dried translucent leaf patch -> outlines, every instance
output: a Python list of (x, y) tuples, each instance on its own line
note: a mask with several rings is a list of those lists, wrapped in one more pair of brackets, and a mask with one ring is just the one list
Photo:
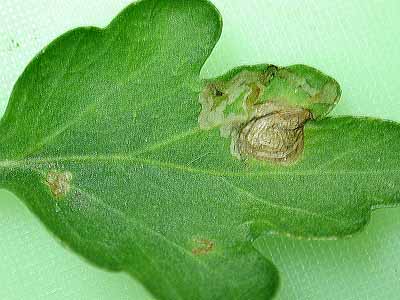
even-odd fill
[(297, 160), (299, 156), (303, 151), (304, 145), (304, 125), (307, 120), (311, 119), (312, 115), (308, 110), (292, 108), (294, 109), (281, 110), (262, 117), (253, 119), (242, 128), (235, 142), (235, 147), (237, 147), (237, 152), (242, 156), (251, 156), (260, 160), (266, 160), (280, 162), (291, 162)]
[(199, 98), (202, 108), (199, 118), (200, 128), (205, 129), (219, 128), (221, 136), (225, 138), (231, 138), (231, 154), (239, 159), (250, 157), (256, 159), (282, 163), (288, 163), (296, 161), (304, 150), (304, 124), (311, 119), (317, 119), (327, 114), (337, 102), (340, 96), (340, 87), (333, 79), (310, 67), (299, 65), (286, 68), (281, 68), (271, 65), (244, 67), (239, 68), (217, 79), (207, 81)]

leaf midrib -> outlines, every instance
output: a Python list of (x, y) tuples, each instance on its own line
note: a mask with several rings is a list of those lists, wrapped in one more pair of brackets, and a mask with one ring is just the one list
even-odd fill
[(269, 168), (269, 172), (229, 171), (221, 171), (213, 169), (204, 169), (193, 167), (188, 164), (182, 164), (171, 162), (164, 162), (152, 159), (138, 157), (137, 155), (145, 152), (136, 153), (131, 155), (118, 154), (102, 155), (77, 155), (41, 158), (30, 158), (18, 160), (0, 160), (0, 169), (26, 169), (31, 170), (40, 168), (41, 165), (46, 164), (67, 162), (68, 163), (90, 163), (94, 162), (109, 163), (126, 163), (134, 165), (157, 167), (161, 169), (170, 169), (188, 173), (222, 177), (253, 177), (266, 176), (270, 177), (279, 176), (305, 176), (338, 175), (356, 176), (369, 175), (394, 174), (400, 174), (400, 169), (391, 169), (379, 170), (373, 169), (348, 171), (350, 170), (322, 170), (318, 169), (302, 170), (274, 171)]

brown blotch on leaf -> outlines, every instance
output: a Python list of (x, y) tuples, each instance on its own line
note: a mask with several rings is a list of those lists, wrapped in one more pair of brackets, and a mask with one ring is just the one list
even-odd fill
[(71, 188), (70, 183), (72, 179), (72, 174), (69, 172), (64, 172), (50, 171), (47, 175), (46, 179), (46, 183), (49, 187), (54, 197), (58, 198), (67, 195)]
[(236, 147), (241, 156), (250, 156), (259, 160), (264, 160), (282, 163), (289, 163), (297, 160), (303, 151), (304, 145), (304, 124), (313, 117), (309, 111), (299, 108), (286, 108), (259, 117), (252, 120), (243, 127), (237, 140)]
[(204, 255), (205, 255), (213, 251), (215, 246), (214, 242), (206, 239), (201, 239), (199, 240), (195, 240), (193, 241), (199, 245), (199, 246), (195, 248), (192, 249), (192, 254), (197, 256)]

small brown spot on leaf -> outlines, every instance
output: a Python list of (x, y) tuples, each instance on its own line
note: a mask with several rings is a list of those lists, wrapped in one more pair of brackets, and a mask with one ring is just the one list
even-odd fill
[(192, 251), (193, 255), (199, 256), (200, 255), (205, 255), (213, 251), (215, 246), (214, 242), (207, 239), (201, 239), (199, 240), (194, 240), (194, 242), (198, 244), (198, 247), (193, 248)]
[(46, 183), (49, 187), (54, 197), (58, 198), (64, 196), (66, 196), (70, 190), (70, 183), (72, 179), (72, 174), (69, 172), (62, 172), (52, 171), (47, 174)]

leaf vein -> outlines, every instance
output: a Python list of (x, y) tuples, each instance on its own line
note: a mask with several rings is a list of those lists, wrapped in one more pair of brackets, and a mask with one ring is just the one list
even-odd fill
[[(103, 201), (97, 196), (75, 185), (72, 185), (73, 188), (77, 190), (82, 194), (95, 201), (104, 208), (112, 212), (117, 215), (123, 219), (128, 223), (134, 224), (136, 226), (150, 234), (164, 241), (171, 246), (176, 249), (185, 256), (192, 260), (208, 272), (216, 274), (218, 276), (222, 275), (218, 273), (214, 269), (210, 268), (206, 263), (202, 261), (185, 248), (172, 240), (168, 239), (166, 236), (155, 230), (138, 222), (134, 219), (125, 215), (124, 213), (113, 207), (108, 203)], [(231, 282), (232, 286), (236, 286), (234, 282)], [(143, 254), (146, 252), (140, 249)], [(153, 261), (149, 256), (146, 257)], [(163, 276), (168, 278), (170, 276)], [(174, 286), (171, 284), (172, 288)]]
[(323, 215), (319, 213), (300, 208), (294, 207), (289, 206), (281, 204), (277, 204), (267, 200), (267, 199), (261, 197), (250, 191), (249, 191), (241, 186), (239, 186), (235, 183), (233, 183), (225, 178), (221, 179), (237, 191), (260, 203), (266, 204), (272, 207), (283, 210), (290, 211), (300, 214), (305, 215), (307, 215), (327, 220), (328, 221), (334, 222), (338, 224), (342, 224), (343, 222), (339, 219)]

